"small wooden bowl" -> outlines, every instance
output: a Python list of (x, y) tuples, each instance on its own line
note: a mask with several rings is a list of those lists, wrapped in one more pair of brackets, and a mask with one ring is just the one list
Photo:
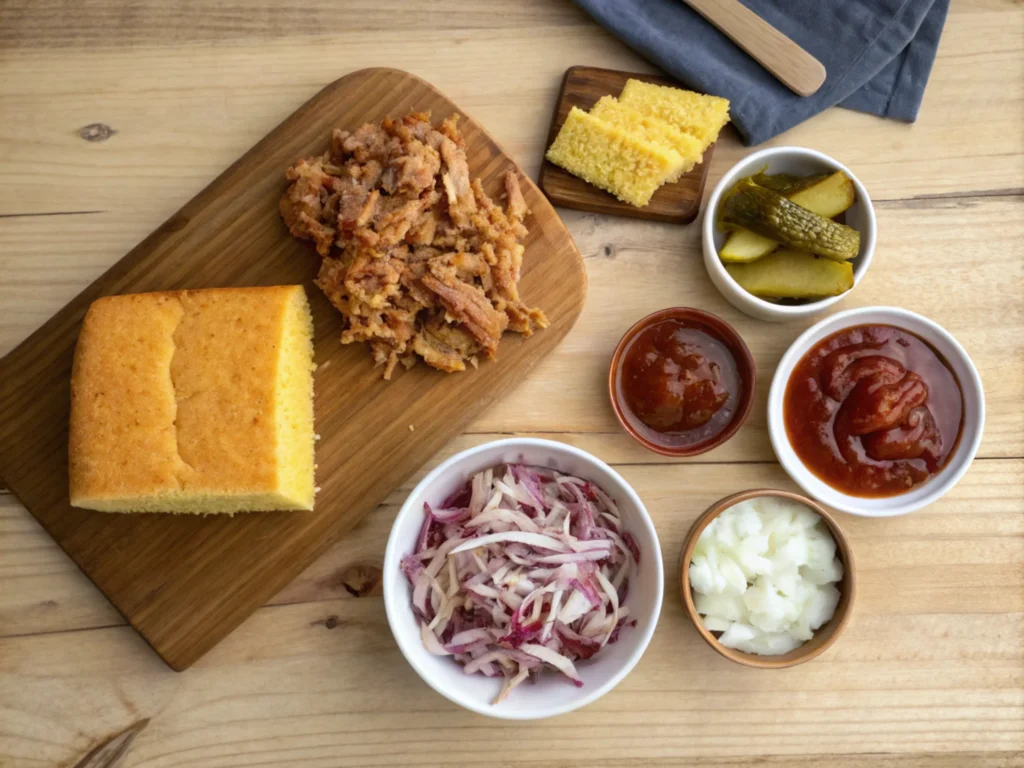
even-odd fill
[[(645, 317), (636, 323), (623, 335), (614, 352), (609, 369), (608, 387), (612, 407), (617, 419), (626, 432), (647, 449), (663, 455), (675, 457), (689, 457), (704, 453), (724, 443), (734, 435), (746, 420), (752, 408), (756, 378), (755, 364), (748, 347), (733, 327), (717, 316), (701, 310), (685, 307), (676, 307), (661, 310)], [(670, 439), (647, 427), (635, 416), (623, 400), (618, 383), (618, 377), (625, 350), (638, 334), (654, 324), (666, 320), (676, 320), (704, 331), (725, 345), (731, 353), (736, 364), (741, 386), (739, 401), (731, 421), (721, 432), (701, 442), (688, 445), (674, 445)]]
[[(681, 556), (681, 594), (686, 612), (701, 636), (714, 650), (728, 659), (747, 666), (764, 669), (778, 669), (793, 666), (813, 659), (831, 646), (849, 622), (856, 593), (856, 568), (849, 540), (832, 515), (822, 506), (809, 498), (787, 491), (772, 489), (755, 489), (742, 492), (723, 498), (705, 511), (693, 524), (684, 543)], [(705, 628), (695, 607), (689, 577), (689, 567), (695, 546), (703, 531), (714, 518), (737, 503), (762, 496), (775, 496), (795, 501), (805, 505), (818, 514), (826, 524), (837, 546), (837, 554), (844, 567), (843, 577), (839, 585), (840, 599), (832, 618), (815, 632), (813, 637), (798, 648), (784, 655), (768, 656), (746, 653), (725, 647), (717, 641), (716, 634)]]

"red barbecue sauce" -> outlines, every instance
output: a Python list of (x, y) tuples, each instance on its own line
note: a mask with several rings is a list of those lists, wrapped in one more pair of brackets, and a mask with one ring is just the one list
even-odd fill
[(618, 383), (623, 402), (634, 417), (646, 427), (668, 438), (671, 446), (691, 446), (710, 440), (727, 428), (733, 418), (740, 399), (741, 383), (735, 359), (727, 346), (705, 330), (678, 320), (667, 319), (658, 322), (638, 333), (625, 350)]
[(828, 485), (846, 494), (863, 497), (886, 497), (904, 493), (943, 469), (953, 452), (962, 431), (964, 410), (961, 386), (946, 361), (927, 343), (909, 332), (888, 325), (865, 325), (848, 328), (824, 338), (801, 358), (788, 380), (783, 403), (784, 421), (790, 443), (804, 465)]

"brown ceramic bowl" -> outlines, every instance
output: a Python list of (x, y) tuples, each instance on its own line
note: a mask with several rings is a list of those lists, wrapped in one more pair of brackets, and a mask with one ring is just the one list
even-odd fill
[[(818, 503), (796, 493), (771, 489), (755, 489), (731, 495), (715, 503), (699, 517), (691, 528), (684, 543), (681, 559), (681, 593), (686, 612), (703, 639), (717, 652), (728, 659), (747, 666), (764, 669), (778, 669), (792, 666), (811, 660), (829, 648), (849, 622), (856, 593), (856, 568), (849, 540), (832, 515)], [(838, 587), (841, 597), (832, 618), (815, 632), (813, 637), (798, 648), (784, 655), (766, 656), (746, 653), (725, 647), (717, 641), (717, 634), (705, 628), (695, 608), (689, 577), (689, 566), (695, 546), (700, 536), (709, 523), (726, 509), (742, 501), (763, 496), (777, 496), (802, 503), (818, 514), (826, 524), (837, 546), (837, 555), (843, 564), (844, 574)]]
[[(694, 308), (676, 307), (658, 311), (638, 321), (622, 337), (612, 357), (608, 381), (610, 400), (617, 419), (628, 434), (649, 450), (668, 456), (687, 457), (702, 454), (724, 443), (736, 433), (748, 417), (752, 407), (756, 376), (754, 362), (748, 347), (733, 327), (715, 315)], [(662, 434), (647, 426), (631, 411), (620, 390), (619, 378), (625, 352), (639, 333), (663, 320), (676, 320), (703, 331), (719, 341), (729, 350), (735, 362), (740, 381), (741, 389), (733, 417), (722, 431), (700, 442), (689, 444), (674, 443), (672, 436)]]

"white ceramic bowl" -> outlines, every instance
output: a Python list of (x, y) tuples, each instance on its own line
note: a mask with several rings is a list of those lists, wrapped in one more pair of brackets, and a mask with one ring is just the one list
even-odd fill
[[(383, 587), (388, 623), (404, 656), (425, 682), (452, 702), (484, 715), (508, 719), (537, 719), (567, 713), (594, 701), (617, 685), (638, 662), (652, 637), (662, 604), (664, 575), (661, 552), (655, 528), (640, 498), (615, 470), (589, 453), (563, 443), (541, 439), (514, 438), (488, 443), (462, 452), (445, 461), (422, 480), (405, 501), (394, 522), (385, 553)], [(557, 673), (543, 674), (537, 684), (525, 684), (514, 689), (506, 700), (494, 706), (491, 702), (500, 690), (500, 681), (480, 675), (467, 675), (451, 658), (434, 656), (423, 647), (417, 621), (411, 609), (411, 588), (400, 569), (400, 558), (413, 551), (422, 522), (424, 501), (436, 506), (477, 472), (510, 461), (546, 467), (591, 480), (607, 492), (618, 505), (626, 528), (633, 534), (641, 550), (640, 568), (631, 580), (626, 602), (638, 625), (622, 630), (616, 643), (607, 646), (591, 660), (578, 663), (577, 669), (585, 685), (578, 688)]]
[[(977, 452), (982, 438), (985, 416), (984, 394), (979, 373), (964, 349), (948, 331), (921, 315), (896, 307), (864, 307), (840, 312), (821, 321), (804, 332), (785, 352), (774, 374), (768, 397), (768, 421), (769, 433), (776, 456), (791, 478), (808, 494), (822, 503), (847, 513), (869, 517), (888, 517), (912, 512), (936, 501), (950, 490), (966, 472)], [(882, 324), (895, 326), (910, 332), (925, 340), (945, 358), (959, 381), (962, 390), (965, 413), (962, 433), (955, 452), (943, 469), (924, 483), (900, 495), (883, 498), (862, 498), (839, 492), (811, 473), (799, 459), (788, 440), (783, 417), (783, 401), (786, 385), (795, 366), (809, 349), (824, 338), (842, 329), (865, 324)]]
[[(713, 191), (705, 208), (702, 232), (702, 245), (705, 267), (713, 283), (731, 304), (747, 314), (760, 319), (777, 322), (812, 316), (821, 312), (850, 294), (864, 276), (872, 259), (876, 242), (876, 221), (873, 207), (866, 189), (848, 168), (829, 156), (814, 150), (798, 147), (775, 147), (755, 152), (737, 164), (725, 174)], [(799, 305), (780, 305), (759, 298), (745, 291), (728, 273), (718, 255), (718, 250), (724, 245), (727, 235), (716, 226), (718, 207), (722, 196), (738, 181), (765, 169), (770, 173), (784, 173), (807, 175), (827, 172), (842, 171), (851, 179), (856, 189), (857, 200), (846, 212), (845, 223), (861, 232), (861, 244), (858, 256), (853, 260), (854, 274), (854, 287), (841, 295)]]

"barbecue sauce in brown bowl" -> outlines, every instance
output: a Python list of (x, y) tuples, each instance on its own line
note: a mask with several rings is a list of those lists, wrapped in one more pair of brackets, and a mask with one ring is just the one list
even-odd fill
[(609, 389), (614, 410), (622, 426), (646, 448), (666, 455), (687, 456), (702, 453), (722, 443), (734, 434), (750, 412), (754, 385), (754, 363), (746, 346), (731, 326), (711, 314), (688, 308), (673, 308), (656, 313), (643, 319), (626, 333), (615, 352), (609, 376)]

